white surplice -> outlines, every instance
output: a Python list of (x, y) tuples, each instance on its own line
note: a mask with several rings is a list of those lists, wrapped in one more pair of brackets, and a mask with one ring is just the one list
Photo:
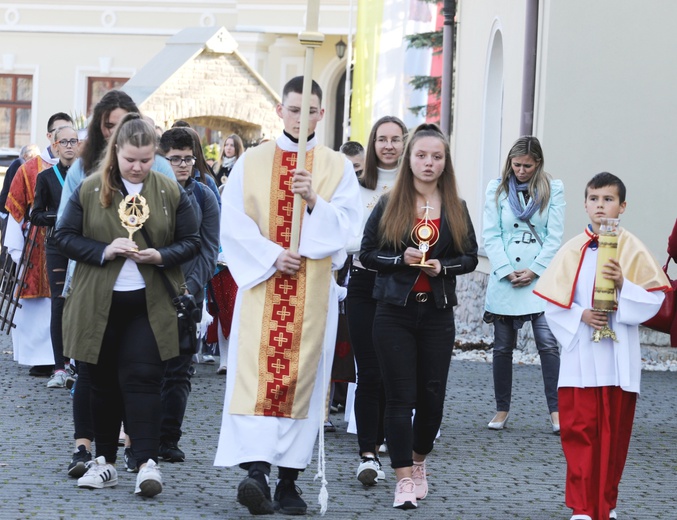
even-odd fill
[[(14, 318), (15, 326), (12, 330), (13, 357), (19, 364), (32, 366), (41, 365), (54, 365), (54, 358), (50, 332), (51, 306), (51, 298), (22, 298), (18, 301), (22, 307), (17, 309)], [(21, 229), (23, 222), (19, 223), (10, 215), (7, 219), (7, 224), (5, 244), (13, 260), (18, 264), (25, 240)]]
[(655, 315), (664, 300), (663, 291), (648, 291), (626, 279), (618, 296), (618, 311), (609, 314), (609, 324), (619, 340), (615, 342), (608, 338), (604, 338), (598, 343), (592, 342), (593, 328), (581, 321), (583, 310), (591, 308), (598, 251), (589, 249), (584, 256), (575, 289), (573, 303), (570, 310), (548, 302), (545, 313), (546, 319), (551, 330), (562, 346), (558, 387), (582, 387), (619, 386), (625, 391), (639, 393), (641, 374), (641, 356), (638, 325)]
[[(243, 292), (265, 281), (276, 272), (274, 264), (283, 248), (262, 236), (256, 223), (244, 213), (243, 192), (243, 157), (234, 166), (222, 195), (221, 230), (222, 248), (230, 270), (238, 286), (228, 353), (228, 372), (221, 428), (215, 462), (215, 466), (233, 466), (244, 462), (263, 461), (283, 467), (304, 469), (311, 460), (314, 444), (324, 419), (326, 398), (329, 386), (338, 318), (339, 287), (333, 280), (329, 296), (329, 308), (322, 355), (318, 365), (318, 373), (311, 397), (310, 407), (307, 419), (297, 419), (257, 416), (234, 415), (229, 412), (236, 377), (239, 342), (239, 328)], [(312, 212), (304, 214), (298, 254), (311, 259), (332, 258), (332, 270), (341, 269), (346, 259), (345, 247), (350, 237), (357, 233), (362, 220), (359, 187), (352, 166), (346, 159), (342, 179), (329, 201), (318, 198)], [(298, 151), (298, 146), (285, 136), (277, 138), (277, 145), (285, 151)], [(308, 141), (308, 151), (316, 145), (315, 138)]]

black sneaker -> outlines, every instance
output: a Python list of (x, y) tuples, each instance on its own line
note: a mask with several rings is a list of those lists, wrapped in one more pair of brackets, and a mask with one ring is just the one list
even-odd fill
[(126, 472), (138, 473), (137, 461), (134, 455), (131, 447), (125, 447), (124, 452), (124, 460), (126, 467)]
[(159, 448), (159, 456), (164, 460), (170, 462), (185, 462), (185, 454), (178, 446), (176, 442), (167, 441), (169, 442), (161, 442)]
[(255, 515), (274, 514), (274, 509), (271, 497), (270, 489), (266, 475), (259, 471), (255, 471), (241, 482), (238, 487), (237, 498), (238, 502), (248, 508), (250, 514)]
[(68, 467), (68, 476), (74, 478), (81, 478), (87, 471), (86, 463), (92, 460), (91, 452), (87, 451), (85, 445), (79, 445), (77, 451), (73, 454), (71, 462)]
[(301, 491), (296, 485), (294, 480), (287, 479), (282, 479), (277, 484), (274, 496), (274, 508), (284, 514), (291, 515), (302, 515), (306, 514), (307, 508), (306, 502), (300, 497)]
[(35, 377), (50, 377), (54, 369), (54, 365), (38, 365), (32, 366), (29, 370), (29, 375)]

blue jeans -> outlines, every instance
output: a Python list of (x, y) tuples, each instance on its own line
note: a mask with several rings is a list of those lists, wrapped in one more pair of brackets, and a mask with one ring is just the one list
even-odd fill
[[(513, 352), (516, 346), (518, 329), (514, 328), (518, 317), (502, 316), (496, 316), (494, 323), (495, 334), (493, 352), (493, 373), (496, 404), (496, 411), (510, 411), (512, 385), (512, 364)], [(544, 313), (531, 321), (534, 336), (541, 362), (545, 393), (550, 414), (558, 411), (558, 401), (557, 390), (560, 362), (559, 348), (555, 338), (549, 329)]]
[[(387, 442), (392, 468), (413, 466), (412, 451), (424, 455), (430, 453), (442, 420), (447, 381), (455, 337), (455, 329), (453, 309), (437, 309), (433, 296), (429, 295), (427, 302), (417, 302), (411, 294), (405, 307), (379, 302), (377, 306), (373, 330), (374, 345), (380, 362), (386, 396), (385, 427)], [(412, 412), (415, 408), (416, 412), (412, 425)]]

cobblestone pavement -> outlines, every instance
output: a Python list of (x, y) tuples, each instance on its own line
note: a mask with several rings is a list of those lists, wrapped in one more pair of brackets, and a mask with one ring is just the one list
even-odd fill
[[(492, 415), (493, 399), (490, 364), (456, 360), (452, 362), (441, 436), (428, 462), (430, 493), (417, 510), (406, 512), (392, 509), (394, 472), (386, 466), (387, 481), (367, 490), (356, 480), (357, 448), (355, 436), (346, 433), (342, 415), (331, 416), (339, 430), (327, 435), (327, 454), (329, 505), (326, 519), (370, 519), (439, 518), (456, 520), (505, 519), (539, 520), (568, 519), (571, 513), (564, 505), (565, 464), (558, 437), (551, 434), (538, 366), (515, 366), (513, 401), (510, 428), (497, 433), (485, 427)], [(225, 379), (215, 374), (215, 365), (198, 365), (180, 445), (188, 455), (185, 464), (160, 463), (165, 484), (163, 493), (150, 500), (134, 496), (135, 475), (123, 471), (122, 450), (118, 459), (119, 485), (104, 490), (82, 490), (65, 474), (72, 447), (71, 401), (66, 390), (47, 390), (46, 379), (29, 377), (27, 368), (12, 362), (10, 340), (3, 334), (0, 343), (0, 519), (214, 519), (249, 518), (247, 511), (235, 501), (235, 489), (244, 472), (238, 469), (214, 468), (213, 461), (219, 431)], [(677, 400), (677, 373), (645, 372), (629, 457), (621, 487), (618, 511), (620, 520), (676, 519), (677, 415), (674, 411)], [(314, 461), (298, 481), (310, 508), (308, 516), (319, 517)]]

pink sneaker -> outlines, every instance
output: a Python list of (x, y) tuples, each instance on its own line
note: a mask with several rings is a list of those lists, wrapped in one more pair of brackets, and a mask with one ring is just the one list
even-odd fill
[(412, 472), (412, 479), (414, 483), (415, 487), (415, 495), (418, 500), (424, 499), (428, 493), (428, 488), (426, 472), (426, 468), (425, 461), (418, 463), (414, 461)]
[(412, 509), (417, 508), (417, 503), (415, 491), (415, 485), (413, 480), (409, 478), (403, 478), (397, 482), (393, 506), (394, 508), (405, 509)]

